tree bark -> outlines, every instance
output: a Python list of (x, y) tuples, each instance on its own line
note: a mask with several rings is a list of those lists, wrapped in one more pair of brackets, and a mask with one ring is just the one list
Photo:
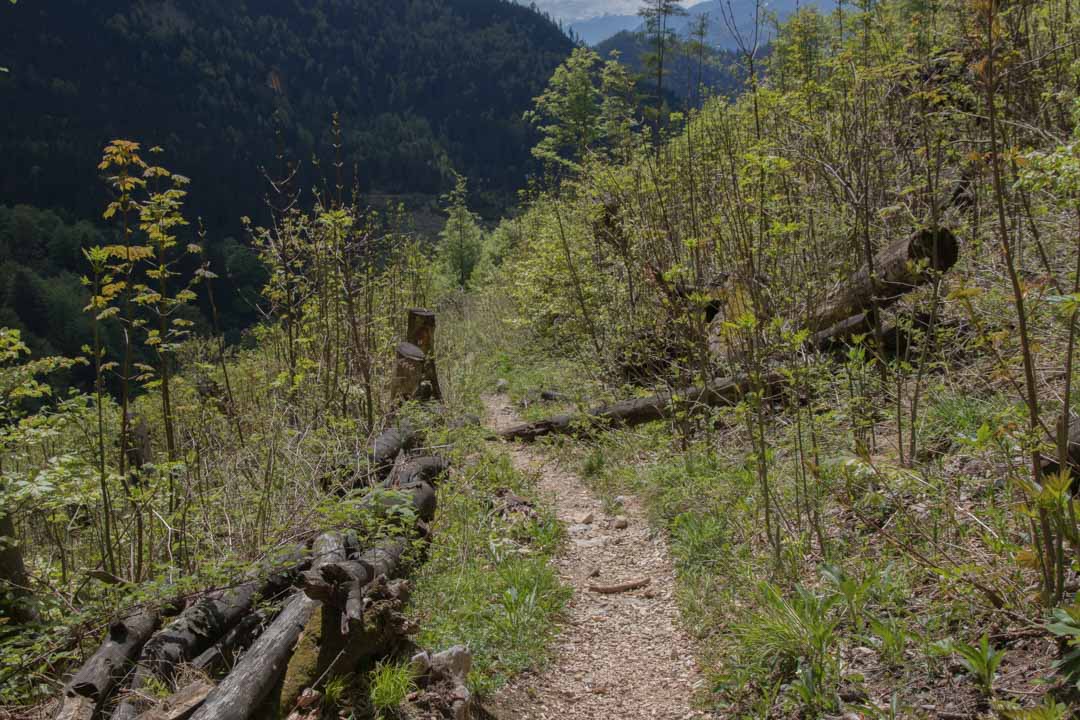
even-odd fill
[(265, 616), (260, 612), (254, 612), (245, 617), (219, 640), (192, 661), (191, 666), (207, 674), (212, 674), (225, 665), (232, 661), (238, 651), (247, 646), (257, 633), (259, 628), (265, 620)]
[(408, 313), (407, 342), (419, 348), (425, 356), (422, 381), (430, 382), (432, 398), (441, 401), (443, 397), (438, 377), (435, 359), (436, 316), (434, 312), (423, 309), (410, 309)]
[(392, 400), (396, 403), (403, 402), (414, 399), (420, 399), (420, 389), (426, 375), (427, 356), (421, 349), (412, 343), (404, 342), (398, 344), (396, 348), (396, 358), (394, 374), (391, 389)]
[(142, 609), (111, 625), (108, 636), (96, 652), (73, 677), (65, 692), (68, 697), (82, 696), (90, 698), (100, 704), (124, 677), (131, 663), (157, 627), (159, 616), (156, 609)]
[(908, 238), (894, 243), (881, 251), (875, 256), (873, 265), (876, 277), (872, 277), (868, 266), (864, 265), (816, 304), (817, 310), (811, 313), (807, 328), (812, 331), (821, 331), (872, 309), (876, 300), (878, 310), (887, 307), (915, 288), (931, 279), (929, 270), (945, 272), (958, 262), (959, 246), (955, 235), (946, 228), (923, 229)]
[[(21, 624), (36, 619), (34, 612), (26, 603), (30, 596), (22, 553), (17, 541), (13, 518), (7, 509), (0, 509), (0, 617), (7, 618), (14, 623)], [(10, 601), (4, 599), (5, 594), (10, 597)]]
[[(299, 591), (292, 596), (281, 613), (245, 654), (241, 661), (213, 692), (195, 714), (192, 720), (246, 720), (253, 715), (281, 679), (298, 638), (320, 604)], [(336, 534), (324, 534), (317, 539), (314, 546), (313, 570), (344, 559), (344, 545), (341, 536)]]
[(426, 456), (413, 459), (396, 468), (387, 482), (391, 486), (409, 486), (418, 482), (426, 482), (435, 485), (440, 478), (449, 470), (449, 463), (443, 458), (435, 456)]
[[(295, 572), (303, 561), (298, 560), (292, 571), (274, 572), (269, 579), (261, 578), (204, 598), (185, 610), (163, 629), (154, 634), (144, 646), (138, 660), (136, 672), (130, 688), (137, 691), (145, 687), (149, 680), (156, 677), (171, 683), (180, 664), (193, 660), (221, 639), (247, 616), (251, 616), (255, 599), (272, 597), (290, 585)], [(129, 697), (119, 704), (112, 716), (112, 720), (128, 720), (139, 715), (145, 704), (137, 697)]]
[[(752, 383), (745, 378), (728, 378), (717, 380), (705, 387), (690, 387), (674, 393), (664, 392), (650, 397), (621, 401), (608, 405), (599, 406), (582, 413), (567, 413), (540, 421), (516, 425), (501, 431), (498, 436), (504, 440), (514, 440), (530, 442), (547, 435), (576, 435), (587, 434), (598, 427), (631, 427), (658, 420), (669, 418), (680, 407), (691, 408), (703, 406), (718, 407), (735, 405), (752, 387)], [(766, 384), (770, 395), (776, 394), (787, 381), (779, 374), (766, 377)]]

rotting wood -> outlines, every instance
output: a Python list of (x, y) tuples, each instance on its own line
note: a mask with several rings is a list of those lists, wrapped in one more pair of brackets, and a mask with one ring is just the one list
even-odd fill
[(869, 311), (875, 306), (880, 310), (894, 303), (916, 287), (930, 280), (932, 276), (931, 270), (945, 272), (952, 268), (959, 258), (959, 243), (954, 234), (946, 228), (926, 228), (879, 251), (874, 258), (872, 275), (867, 264), (861, 267), (815, 305), (817, 309), (811, 313), (806, 328), (812, 331), (825, 330), (847, 319)]
[[(297, 640), (320, 603), (297, 591), (287, 602), (284, 609), (252, 646), (232, 671), (213, 691), (195, 714), (192, 720), (245, 720), (253, 715), (280, 679), (286, 668)], [(312, 568), (317, 569), (323, 565), (343, 560), (345, 555), (343, 538), (338, 534), (330, 533), (319, 536), (313, 547), (314, 558)]]
[[(143, 688), (154, 677), (170, 682), (180, 665), (197, 657), (227, 633), (245, 617), (251, 614), (253, 604), (257, 598), (272, 596), (283, 589), (280, 575), (276, 573), (270, 580), (253, 580), (226, 591), (203, 598), (187, 609), (165, 627), (153, 635), (142, 649), (131, 688), (137, 691)], [(137, 699), (124, 699), (113, 715), (114, 720), (135, 716), (140, 708)]]
[(159, 614), (157, 608), (140, 608), (110, 626), (107, 638), (93, 655), (72, 678), (65, 691), (68, 697), (80, 696), (91, 698), (96, 704), (104, 700), (123, 678), (142, 647), (153, 633), (159, 623)]
[[(561, 414), (545, 420), (515, 425), (500, 431), (499, 437), (504, 440), (529, 442), (548, 435), (576, 435), (589, 433), (597, 427), (631, 427), (670, 417), (679, 408), (735, 406), (755, 385), (745, 378), (727, 378), (718, 380), (705, 387), (693, 387), (674, 392), (664, 392), (649, 397), (622, 401), (596, 407), (584, 412)], [(777, 395), (787, 380), (778, 374), (766, 376), (764, 383), (767, 396)]]
[(618, 594), (643, 588), (649, 585), (651, 581), (648, 577), (611, 585), (600, 585), (590, 584), (588, 589), (592, 592), (609, 595), (612, 594)]

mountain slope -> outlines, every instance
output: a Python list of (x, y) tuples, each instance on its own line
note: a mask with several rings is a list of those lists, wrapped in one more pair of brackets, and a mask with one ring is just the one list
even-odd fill
[[(725, 17), (733, 18), (738, 34), (747, 39), (752, 37), (756, 0), (706, 0), (687, 9), (687, 16), (670, 18), (670, 26), (679, 37), (687, 38), (699, 17), (708, 16), (708, 43), (722, 50), (733, 50), (738, 48), (738, 42)], [(642, 31), (643, 27), (641, 18), (633, 14), (620, 15), (607, 15), (575, 22), (571, 28), (587, 44), (597, 46), (624, 31)], [(835, 7), (834, 0), (772, 0), (765, 3), (763, 9), (766, 14), (774, 14), (780, 22), (786, 19), (801, 7), (817, 7), (828, 11)], [(774, 32), (770, 23), (763, 22), (762, 35), (762, 45), (770, 39)]]
[[(696, 58), (679, 51), (670, 56), (667, 65), (664, 91), (669, 100), (685, 101), (692, 98), (695, 104), (700, 103), (699, 85), (705, 88), (708, 96), (737, 94), (742, 88), (745, 73), (740, 68), (738, 54), (733, 51), (708, 48), (703, 62), (699, 68)], [(642, 34), (624, 31), (596, 45), (595, 50), (603, 58), (609, 58), (612, 52), (617, 52), (621, 62), (640, 75), (642, 86), (655, 87), (655, 79), (646, 67), (644, 59), (651, 51), (648, 41)], [(681, 107), (683, 102), (676, 102), (672, 107)]]
[[(95, 176), (96, 159), (107, 140), (123, 136), (167, 148), (162, 162), (193, 179), (192, 203), (213, 228), (235, 228), (236, 217), (256, 211), (264, 186), (259, 167), (278, 167), (276, 132), (280, 126), (287, 156), (307, 162), (318, 153), (329, 168), (331, 114), (340, 112), (346, 167), (357, 165), (364, 189), (435, 193), (446, 188), (451, 167), (473, 178), (473, 186), (507, 193), (518, 187), (532, 167), (532, 132), (521, 117), (572, 46), (556, 25), (531, 9), (501, 0), (187, 0), (61, 0), (5, 6), (0, 31), (0, 63), (12, 71), (0, 77), (0, 104), (10, 109), (1, 121), (0, 202), (62, 207), (84, 217), (97, 216), (103, 195)], [(302, 188), (320, 182), (327, 173), (319, 169), (300, 178)]]

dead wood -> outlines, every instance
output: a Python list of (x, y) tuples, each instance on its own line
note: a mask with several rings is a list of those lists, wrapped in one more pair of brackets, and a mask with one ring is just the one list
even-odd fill
[(435, 359), (436, 314), (429, 310), (421, 309), (410, 309), (408, 312), (407, 341), (421, 350), (425, 357), (422, 381), (429, 383), (431, 390), (431, 399), (442, 400), (442, 393), (438, 377)]
[(144, 644), (154, 632), (159, 620), (159, 614), (156, 608), (145, 608), (137, 610), (111, 625), (106, 639), (94, 654), (73, 677), (64, 692), (69, 697), (80, 696), (90, 698), (97, 703), (102, 702), (125, 676), (131, 664)]
[(651, 581), (648, 577), (634, 580), (612, 585), (601, 585), (589, 584), (589, 591), (601, 594), (618, 594), (642, 588), (648, 586)]
[[(498, 436), (504, 440), (533, 441), (546, 435), (576, 435), (587, 434), (597, 428), (616, 427), (631, 427), (671, 417), (676, 410), (736, 405), (755, 385), (745, 378), (718, 379), (706, 387), (692, 387), (673, 392), (666, 391), (650, 397), (621, 401), (608, 405), (602, 405), (583, 412), (562, 414), (544, 420), (512, 426), (501, 431)], [(764, 382), (767, 396), (775, 395), (787, 381), (780, 375), (769, 375)]]
[[(194, 716), (194, 720), (245, 720), (252, 717), (282, 677), (300, 634), (320, 604), (301, 592), (293, 595), (287, 602), (284, 609), (267, 629), (253, 644), (233, 670), (212, 692)], [(313, 547), (314, 560), (311, 568), (316, 570), (321, 566), (344, 559), (344, 543), (340, 534), (324, 534), (317, 539)]]
[(811, 313), (807, 328), (812, 331), (821, 331), (874, 308), (882, 309), (894, 303), (916, 287), (930, 280), (932, 276), (931, 270), (945, 272), (955, 265), (959, 257), (959, 244), (954, 234), (946, 228), (920, 230), (908, 238), (896, 242), (880, 251), (874, 258), (872, 275), (869, 266), (864, 265), (815, 304), (816, 310)]

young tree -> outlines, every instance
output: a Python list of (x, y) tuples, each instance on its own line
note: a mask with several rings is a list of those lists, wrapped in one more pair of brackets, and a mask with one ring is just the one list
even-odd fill
[(639, 101), (635, 81), (626, 66), (619, 62), (619, 52), (613, 51), (609, 60), (605, 62), (601, 71), (600, 90), (602, 97), (600, 111), (600, 131), (605, 143), (614, 156), (625, 161), (633, 145), (635, 132), (639, 124), (636, 114)]
[(675, 32), (671, 26), (671, 18), (688, 15), (682, 4), (682, 0), (646, 0), (638, 13), (645, 21), (645, 34), (652, 49), (644, 58), (645, 62), (656, 82), (656, 104), (654, 110), (654, 139), (658, 139), (663, 124), (664, 108), (663, 80), (667, 70), (666, 66), (671, 52), (677, 41)]
[(466, 288), (480, 259), (483, 243), (483, 234), (476, 217), (468, 208), (467, 201), (468, 197), (467, 178), (457, 174), (455, 188), (444, 199), (447, 203), (448, 221), (440, 236), (439, 255), (448, 275), (461, 290)]
[(72, 367), (78, 361), (52, 357), (29, 361), (22, 360), (30, 352), (17, 331), (0, 327), (0, 617), (16, 622), (25, 622), (34, 619), (34, 611), (25, 603), (29, 595), (28, 580), (16, 534), (14, 511), (21, 499), (12, 491), (8, 468), (4, 463), (17, 449), (26, 447), (34, 430), (27, 424), (23, 406), (25, 401), (41, 402), (51, 395), (51, 387), (38, 378), (43, 375)]
[(533, 155), (548, 165), (574, 169), (600, 137), (600, 92), (595, 83), (595, 69), (600, 61), (599, 56), (589, 48), (580, 47), (575, 49), (569, 58), (557, 68), (543, 93), (534, 99), (535, 109), (525, 114), (525, 119), (538, 127), (544, 138), (531, 150)]

